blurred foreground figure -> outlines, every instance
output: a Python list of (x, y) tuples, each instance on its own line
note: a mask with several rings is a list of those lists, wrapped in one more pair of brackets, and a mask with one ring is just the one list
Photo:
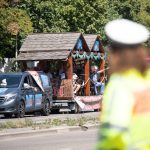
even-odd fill
[(105, 32), (110, 42), (110, 59), (109, 57), (110, 65), (110, 74), (111, 74), (109, 82), (104, 93), (103, 106), (101, 121), (102, 124), (99, 132), (100, 138), (96, 148), (96, 150), (150, 150), (150, 72), (147, 67), (145, 60), (146, 56), (146, 48), (141, 44), (147, 41), (149, 37), (149, 32), (144, 26), (134, 22), (127, 20), (123, 19), (119, 19), (108, 23), (105, 28)]

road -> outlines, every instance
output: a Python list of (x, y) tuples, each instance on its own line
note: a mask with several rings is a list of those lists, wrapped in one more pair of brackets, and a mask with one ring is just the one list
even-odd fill
[(0, 150), (92, 150), (97, 140), (97, 136), (98, 130), (94, 129), (90, 129), (92, 130), (82, 131), (69, 131), (71, 132), (64, 131), (60, 133), (46, 134), (41, 134), (34, 136), (18, 137), (14, 138), (0, 139)]
[[(94, 118), (99, 117), (100, 113), (101, 112), (88, 112), (76, 114), (65, 113), (63, 111), (62, 113), (56, 114), (51, 114), (48, 116), (43, 116), (37, 115), (39, 116), (30, 115), (26, 115), (25, 118), (27, 119), (31, 119), (33, 121), (38, 122), (43, 121), (47, 119), (57, 119), (55, 118), (60, 119), (66, 119), (68, 118), (73, 119), (77, 119), (83, 117), (92, 117)], [(1, 115), (0, 118), (0, 123), (8, 121), (14, 121), (18, 119), (15, 118), (7, 119), (2, 116), (4, 115)], [(23, 118), (21, 119), (19, 120), (21, 120), (25, 119)]]

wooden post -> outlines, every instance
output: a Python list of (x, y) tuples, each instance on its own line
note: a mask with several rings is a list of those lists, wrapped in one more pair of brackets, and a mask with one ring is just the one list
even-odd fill
[[(105, 68), (105, 60), (102, 60), (100, 64), (100, 70), (106, 69)], [(104, 80), (103, 79), (105, 75), (105, 71), (101, 73), (100, 76), (100, 80)]]
[(69, 56), (67, 63), (67, 77), (68, 79), (72, 79), (73, 73), (73, 61), (71, 56)]
[(26, 61), (22, 61), (20, 62), (21, 66), (21, 70), (23, 71), (26, 71), (27, 70), (27, 66)]
[[(85, 81), (84, 81), (86, 85), (85, 85), (85, 96), (89, 96), (90, 95), (90, 80), (88, 81), (89, 78), (90, 77), (90, 61), (88, 60), (85, 61), (85, 68), (84, 68), (84, 73), (85, 73)], [(88, 81), (88, 82), (87, 81)]]

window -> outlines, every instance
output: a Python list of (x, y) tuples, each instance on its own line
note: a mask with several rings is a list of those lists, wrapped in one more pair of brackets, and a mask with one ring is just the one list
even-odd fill
[(50, 82), (48, 76), (45, 74), (40, 74), (41, 79), (43, 87), (46, 88), (48, 88), (50, 86)]
[(40, 90), (38, 85), (35, 80), (34, 80), (32, 76), (30, 76), (30, 85), (33, 87), (38, 88), (36, 89)]
[(25, 88), (24, 85), (27, 84), (30, 86), (29, 77), (30, 76), (26, 76), (24, 79), (24, 81), (22, 87), (23, 88)]
[(19, 86), (22, 76), (23, 75), (0, 75), (0, 87), (4, 88), (2, 87), (9, 88), (17, 88)]
[(94, 51), (98, 52), (99, 50), (100, 42), (97, 40), (96, 40), (94, 45), (93, 50)]
[(78, 39), (76, 46), (76, 49), (79, 50), (83, 50), (83, 46), (82, 39)]
[(24, 79), (24, 83), (30, 84), (29, 83), (29, 79), (27, 75)]

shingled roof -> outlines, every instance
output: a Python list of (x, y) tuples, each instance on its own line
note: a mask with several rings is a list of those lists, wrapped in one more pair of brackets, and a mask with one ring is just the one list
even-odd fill
[(69, 51), (65, 51), (57, 52), (58, 51), (54, 52), (56, 51), (52, 52), (48, 52), (48, 51), (46, 52), (36, 52), (36, 53), (34, 52), (20, 53), (17, 58), (17, 60), (56, 60), (56, 59), (58, 60), (67, 59), (68, 55), (69, 55)]
[[(70, 53), (68, 52), (72, 50), (73, 50), (76, 44), (78, 39), (82, 36), (83, 40), (84, 39), (83, 35), (80, 33), (45, 33), (47, 34), (41, 33), (36, 33), (38, 34), (34, 34), (28, 35), (28, 36), (25, 40), (20, 50), (20, 54), (18, 55), (17, 60), (40, 60), (44, 58), (45, 59), (66, 59)], [(86, 44), (87, 50), (88, 48), (88, 46)], [(83, 41), (86, 43), (85, 40)]]
[[(91, 51), (94, 45), (96, 40), (99, 39), (100, 41), (100, 36), (99, 36), (96, 34), (88, 34), (84, 35), (84, 37), (88, 46)], [(103, 52), (104, 51), (102, 45), (101, 46), (101, 51)]]

